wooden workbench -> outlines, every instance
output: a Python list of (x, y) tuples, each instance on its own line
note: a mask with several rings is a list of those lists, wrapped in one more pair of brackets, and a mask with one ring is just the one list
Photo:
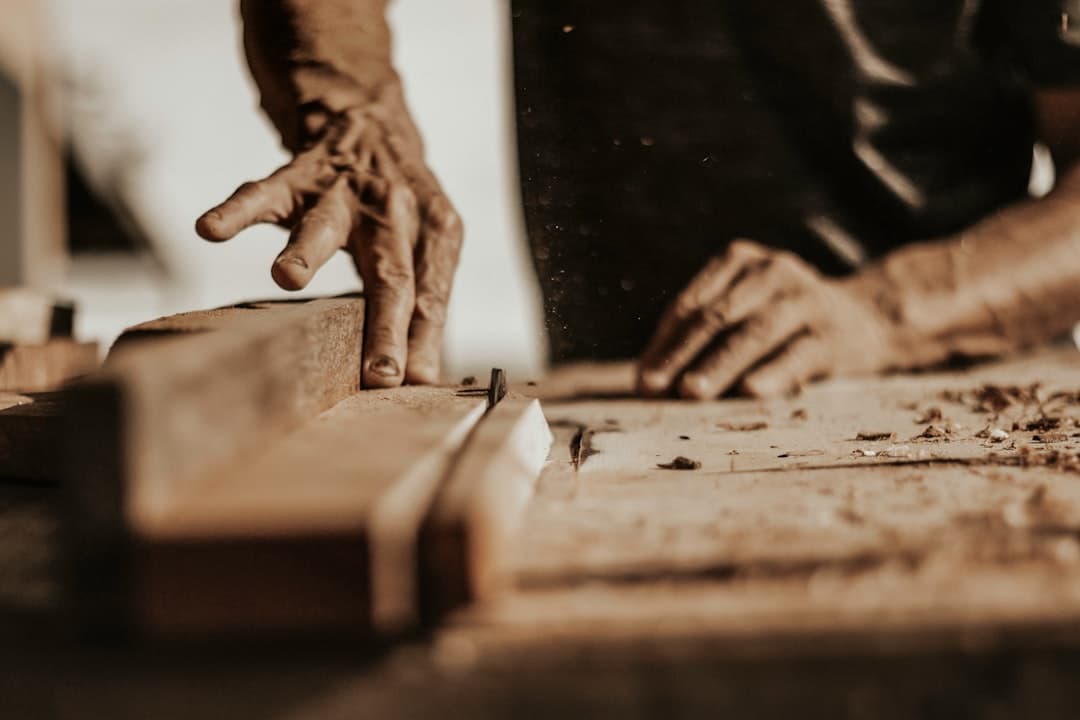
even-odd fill
[[(35, 709), (45, 702), (59, 716), (152, 716), (391, 717), (606, 715), (629, 717), (729, 712), (760, 717), (1070, 716), (1080, 697), (1080, 581), (1080, 358), (1074, 350), (1052, 350), (998, 364), (942, 373), (834, 382), (808, 389), (798, 397), (766, 402), (736, 400), (698, 404), (613, 398), (630, 380), (624, 367), (559, 375), (530, 390), (541, 395), (556, 441), (512, 553), (511, 589), (499, 600), (460, 611), (430, 636), (359, 658), (345, 648), (283, 646), (257, 652), (143, 649), (118, 653), (70, 646), (65, 639), (7, 641), (0, 660), (0, 708)], [(53, 528), (46, 490), (9, 487), (0, 506), (0, 603), (19, 608), (22, 627), (48, 626), (56, 605), (49, 560)], [(679, 455), (701, 465), (688, 471), (659, 468)]]

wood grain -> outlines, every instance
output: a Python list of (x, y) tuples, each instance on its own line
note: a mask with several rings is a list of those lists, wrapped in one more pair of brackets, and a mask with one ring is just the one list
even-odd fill
[(137, 623), (148, 632), (199, 632), (264, 630), (332, 630), (390, 633), (413, 627), (417, 620), (417, 540), (420, 524), (462, 441), (484, 412), (482, 400), (456, 397), (451, 389), (412, 387), (393, 390), (368, 391), (348, 398), (253, 458), (191, 485), (160, 512), (136, 518), (134, 528), (141, 555), (136, 569)]
[[(244, 456), (256, 456), (298, 426), (357, 391), (359, 386), (364, 302), (358, 298), (335, 298), (296, 303), (244, 306), (185, 316), (184, 323), (199, 329), (188, 332), (140, 332), (120, 342), (103, 369), (71, 388), (65, 422), (64, 477), (68, 500), (73, 570), (85, 583), (76, 582), (100, 600), (105, 614), (124, 616), (123, 609), (107, 608), (113, 595), (98, 574), (108, 567), (125, 567), (129, 531), (166, 511), (192, 484), (221, 471)], [(96, 604), (87, 596), (87, 609)]]

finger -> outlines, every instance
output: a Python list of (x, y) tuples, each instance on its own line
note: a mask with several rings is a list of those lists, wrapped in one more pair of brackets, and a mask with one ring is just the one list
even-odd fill
[(742, 393), (755, 397), (762, 398), (775, 396), (796, 391), (807, 382), (823, 378), (829, 374), (830, 368), (827, 349), (819, 339), (810, 335), (805, 335), (792, 341), (773, 359), (747, 374), (739, 385)]
[(679, 396), (694, 399), (713, 399), (728, 390), (737, 379), (806, 327), (807, 312), (796, 299), (789, 299), (771, 307), (764, 307), (748, 318), (712, 349), (688, 371), (684, 374), (679, 384)]
[(415, 279), (413, 261), (413, 251), (419, 227), (415, 199), (410, 189), (404, 185), (394, 185), (387, 192), (387, 223), (377, 224), (365, 217), (359, 235), (359, 246), (352, 249), (364, 282), (367, 320), (365, 330), (363, 384), (367, 388), (392, 387), (402, 384), (406, 369), (409, 324), (415, 307)]
[(749, 263), (763, 260), (766, 256), (765, 250), (753, 242), (737, 241), (731, 244), (728, 251), (711, 259), (704, 269), (696, 275), (690, 283), (667, 309), (658, 324), (658, 330), (643, 353), (641, 362), (643, 368), (650, 368), (660, 360), (672, 336), (681, 325), (730, 285)]
[(766, 251), (756, 244), (744, 241), (738, 241), (731, 244), (727, 252), (712, 259), (705, 269), (697, 275), (666, 311), (660, 322), (656, 333), (642, 355), (639, 365), (638, 389), (645, 395), (655, 395), (667, 392), (681, 368), (697, 354), (709, 339), (684, 347), (688, 332), (696, 327), (701, 331), (711, 327), (710, 322), (720, 318), (705, 312), (715, 299), (741, 280), (767, 257)]
[(732, 329), (788, 290), (791, 284), (786, 271), (778, 262), (770, 260), (763, 263), (752, 263), (744, 265), (721, 294), (692, 314), (671, 337), (667, 346), (648, 370), (642, 373), (642, 388), (648, 393), (665, 392), (721, 332)]
[(352, 192), (347, 178), (341, 177), (334, 184), (304, 216), (292, 231), (287, 247), (280, 253), (272, 267), (272, 276), (277, 284), (285, 290), (300, 290), (307, 286), (313, 276), (337, 251), (345, 246), (358, 218), (357, 209), (358, 204)]
[(437, 382), (439, 376), (442, 342), (452, 285), (462, 246), (463, 230), (459, 216), (445, 197), (441, 196), (428, 204), (424, 214), (424, 224), (415, 255), (416, 289), (416, 305), (410, 327), (406, 381), (410, 383), (427, 384)]
[(202, 215), (196, 223), (196, 231), (204, 239), (217, 242), (230, 239), (243, 230), (255, 224), (268, 222), (279, 223), (294, 215), (300, 205), (300, 197), (294, 188), (305, 169), (300, 164), (290, 163), (262, 180), (244, 183), (225, 201)]

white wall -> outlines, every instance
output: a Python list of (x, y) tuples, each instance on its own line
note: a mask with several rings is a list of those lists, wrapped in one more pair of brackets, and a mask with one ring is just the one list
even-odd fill
[[(269, 278), (269, 265), (286, 238), (277, 228), (257, 228), (222, 246), (199, 241), (192, 229), (194, 219), (244, 180), (266, 174), (286, 159), (260, 111), (241, 56), (235, 0), (50, 0), (67, 83), (71, 129), (77, 155), (97, 185), (125, 203), (148, 233), (165, 266), (158, 270), (144, 262), (97, 260), (74, 267), (71, 292), (81, 303), (83, 333), (108, 338), (130, 323), (165, 313), (281, 294)], [(415, 115), (427, 141), (430, 162), (465, 220), (467, 235), (448, 327), (448, 371), (451, 377), (500, 364), (522, 375), (537, 372), (543, 347), (537, 293), (522, 238), (511, 122), (507, 4), (501, 0), (397, 0), (392, 12), (398, 62)], [(352, 265), (342, 255), (320, 274), (308, 293), (337, 293), (358, 287)]]

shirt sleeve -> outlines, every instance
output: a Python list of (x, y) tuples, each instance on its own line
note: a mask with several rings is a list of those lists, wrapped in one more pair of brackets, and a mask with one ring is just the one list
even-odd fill
[(1037, 87), (1055, 87), (1080, 86), (1080, 0), (986, 0), (983, 10), (993, 28), (994, 51), (1028, 82)]

